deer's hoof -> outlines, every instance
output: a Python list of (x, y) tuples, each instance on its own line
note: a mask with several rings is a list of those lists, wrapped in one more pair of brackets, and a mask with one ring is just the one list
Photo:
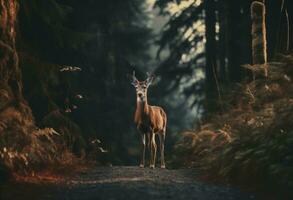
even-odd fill
[(150, 165), (150, 168), (153, 169), (155, 168), (155, 165)]
[(161, 169), (165, 169), (167, 167), (165, 165), (161, 165), (160, 167)]
[(139, 165), (140, 168), (144, 168), (144, 165), (142, 164)]

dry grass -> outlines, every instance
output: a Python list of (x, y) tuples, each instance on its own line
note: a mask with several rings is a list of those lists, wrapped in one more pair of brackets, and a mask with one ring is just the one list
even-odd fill
[(279, 56), (280, 63), (269, 63), (269, 79), (261, 79), (254, 82), (244, 83), (236, 87), (235, 91), (229, 94), (225, 95), (225, 110), (224, 114), (216, 114), (207, 119), (199, 129), (182, 133), (182, 139), (176, 146), (178, 154), (176, 158), (177, 163), (183, 164), (189, 166), (195, 166), (199, 167), (211, 177), (239, 184), (243, 184), (256, 187), (279, 194), (281, 199), (285, 199), (291, 197), (293, 189), (293, 103), (293, 56)]
[(19, 60), (15, 45), (16, 37), (16, 31), (18, 3), (14, 0), (6, 1), (0, 0), (0, 33), (1, 37), (0, 44), (0, 128), (0, 181), (2, 181), (2, 176), (10, 172), (10, 174), (31, 174), (42, 169), (46, 169), (50, 166), (67, 166), (71, 164), (75, 164), (76, 160), (74, 155), (67, 152), (68, 146), (60, 141), (65, 139), (52, 128), (39, 129), (35, 126), (31, 110), (27, 103), (23, 98), (22, 85), (21, 70), (19, 66)]
[(68, 167), (74, 169), (74, 166), (79, 166), (82, 161), (73, 154), (69, 149), (66, 142), (64, 142), (64, 137), (53, 128), (48, 128), (40, 129), (34, 126), (34, 124), (30, 117), (28, 117), (13, 107), (9, 107), (0, 114), (0, 128), (1, 126), (0, 134), (1, 138), (0, 143), (0, 159), (1, 165), (5, 167), (9, 172), (20, 175), (28, 175), (35, 174), (36, 172), (45, 170), (53, 172), (54, 171), (59, 172), (64, 171), (68, 171)]

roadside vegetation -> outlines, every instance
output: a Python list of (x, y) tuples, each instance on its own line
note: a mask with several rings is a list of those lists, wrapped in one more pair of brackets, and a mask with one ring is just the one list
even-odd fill
[[(287, 199), (292, 198), (293, 180), (293, 131), (293, 86), (292, 82), (293, 76), (293, 55), (280, 55), (276, 61), (269, 64), (269, 74), (267, 79), (261, 78), (254, 81), (245, 81), (230, 88), (225, 90), (222, 101), (218, 102), (222, 110), (219, 112), (211, 115), (202, 121), (198, 129), (188, 131), (181, 133), (182, 137), (180, 142), (177, 143), (176, 147), (175, 165), (179, 166), (198, 167), (205, 172), (204, 175), (213, 180), (218, 180), (264, 191), (274, 193), (278, 199)], [(251, 69), (257, 74), (262, 71), (251, 66), (244, 66)]]

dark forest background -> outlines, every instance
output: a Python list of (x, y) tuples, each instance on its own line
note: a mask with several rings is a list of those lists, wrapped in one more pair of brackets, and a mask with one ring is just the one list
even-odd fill
[[(250, 0), (221, 0), (189, 1), (157, 0), (153, 6), (156, 14), (165, 16), (166, 22), (159, 34), (155, 34), (149, 24), (151, 11), (147, 9), (148, 4), (140, 0), (79, 1), (75, 0), (28, 0), (20, 1), (17, 44), (23, 77), (24, 95), (32, 110), (37, 127), (52, 127), (58, 130), (63, 126), (56, 122), (62, 120), (74, 125), (76, 129), (73, 135), (71, 130), (66, 131), (70, 148), (79, 155), (90, 150), (89, 144), (96, 138), (102, 141), (102, 147), (108, 151), (107, 155), (102, 157), (102, 162), (117, 164), (135, 163), (137, 159), (138, 135), (132, 121), (135, 108), (135, 92), (126, 76), (136, 69), (139, 79), (145, 79), (147, 71), (153, 72), (158, 79), (149, 92), (150, 103), (163, 106), (168, 114), (169, 122), (167, 148), (170, 153), (176, 140), (178, 131), (196, 126), (195, 122), (222, 108), (221, 94), (231, 90), (234, 82), (251, 78), (251, 74), (240, 66), (251, 62), (251, 33)], [(291, 1), (266, 0), (267, 14), (267, 34), (269, 60), (273, 59), (277, 52), (289, 52), (293, 47), (293, 31), (289, 31), (289, 46), (287, 46), (287, 23), (293, 26), (293, 5)], [(155, 63), (148, 49), (153, 45), (157, 46), (157, 61)], [(170, 5), (175, 6), (186, 3), (182, 9), (172, 12)], [(82, 69), (62, 71), (63, 67), (74, 66)]]
[(77, 171), (91, 166), (138, 165), (140, 138), (133, 121), (136, 104), (135, 90), (127, 76), (135, 70), (138, 80), (145, 80), (147, 72), (154, 73), (155, 79), (148, 91), (148, 104), (162, 106), (168, 115), (166, 143), (166, 153), (167, 168), (188, 167), (196, 168), (205, 178), (261, 190), (267, 194), (275, 193), (276, 199), (293, 199), (293, 177), (293, 123), (293, 28), (293, 0), (129, 0), (25, 0), (0, 0), (0, 182), (21, 176), (34, 177), (36, 173), (49, 176)]
[[(223, 112), (228, 103), (221, 97), (235, 89), (236, 83), (252, 79), (252, 73), (240, 66), (252, 63), (250, 0), (161, 0), (153, 1), (131, 0), (102, 0), (98, 1), (88, 0), (28, 0), (19, 1), (17, 23), (12, 20), (11, 28), (15, 25), (16, 35), (12, 34), (2, 25), (1, 33), (3, 38), (14, 38), (8, 41), (18, 54), (18, 59), (14, 56), (15, 66), (20, 66), (21, 73), (17, 72), (17, 77), (10, 81), (9, 74), (4, 71), (2, 88), (4, 92), (9, 88), (19, 94), (23, 93), (25, 101), (18, 95), (12, 98), (20, 105), (16, 110), (22, 110), (35, 125), (34, 129), (51, 127), (64, 138), (61, 142), (69, 151), (82, 158), (89, 156), (90, 152), (96, 151), (94, 145), (99, 145), (100, 151), (90, 155), (103, 164), (137, 164), (139, 137), (133, 122), (133, 118), (136, 102), (135, 91), (126, 76), (135, 70), (139, 80), (146, 79), (146, 72), (152, 72), (157, 76), (154, 84), (149, 90), (149, 104), (163, 106), (168, 116), (167, 145), (166, 156), (170, 159), (173, 155), (173, 146), (177, 141), (182, 130), (199, 127), (200, 122), (216, 112)], [(268, 58), (270, 62), (280, 53), (286, 54), (293, 50), (293, 2), (289, 0), (265, 0), (268, 53)], [(153, 23), (160, 19), (164, 25), (154, 27)], [(13, 145), (13, 140), (7, 136), (7, 141), (0, 143), (4, 147), (9, 140)], [(5, 5), (11, 6), (16, 1), (5, 1)], [(30, 131), (19, 128), (20, 132), (30, 133)], [(2, 114), (9, 103), (0, 109)], [(27, 101), (32, 113), (25, 105)], [(4, 54), (8, 56), (11, 49)]]
[[(78, 129), (73, 137), (70, 129), (67, 133), (71, 138), (69, 144), (75, 153), (81, 154), (89, 149), (89, 145), (93, 140), (98, 139), (103, 142), (103, 147), (109, 151), (109, 160), (104, 162), (112, 162), (118, 164), (133, 162), (133, 158), (129, 157), (130, 152), (137, 139), (134, 134), (132, 119), (135, 107), (135, 93), (126, 77), (135, 67), (148, 62), (149, 57), (147, 53), (151, 33), (147, 26), (147, 16), (144, 10), (144, 2), (139, 0), (103, 1), (57, 1), (53, 0), (37, 1), (32, 0), (20, 2), (19, 20), (20, 37), (19, 50), (21, 57), (21, 67), (23, 72), (24, 88), (24, 94), (32, 109), (37, 125), (41, 127), (49, 126), (59, 130), (59, 118), (65, 118), (66, 122), (76, 125)], [(59, 71), (69, 66), (78, 67), (82, 70), (76, 70)]]

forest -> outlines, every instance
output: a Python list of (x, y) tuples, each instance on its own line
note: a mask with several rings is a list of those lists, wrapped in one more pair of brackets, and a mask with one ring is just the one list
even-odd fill
[[(170, 199), (162, 193), (173, 186), (172, 178), (178, 181), (178, 193), (175, 189), (173, 199), (194, 199), (194, 195), (201, 199), (229, 199), (224, 197), (206, 196), (208, 192), (199, 193), (179, 183), (192, 184), (199, 180), (203, 183), (240, 188), (243, 193), (226, 192), (230, 199), (246, 199), (246, 193), (256, 199), (293, 199), (293, 0), (95, 0), (0, 0), (0, 199), (33, 199), (64, 199), (62, 192), (43, 188), (49, 195), (57, 193), (55, 198), (31, 197), (26, 195), (26, 187), (38, 190), (39, 183), (68, 185), (77, 183), (86, 185), (97, 184), (96, 194), (101, 193), (100, 199), (138, 199), (130, 188), (126, 189), (134, 196), (115, 196), (118, 190), (125, 191), (128, 183), (135, 188), (138, 179), (137, 187), (150, 187), (153, 192), (152, 184), (162, 181), (161, 197), (146, 191), (145, 199)], [(160, 169), (159, 161), (153, 170), (148, 168), (149, 157), (156, 156), (156, 147), (158, 160), (162, 157), (161, 138), (147, 141), (143, 146), (147, 147), (145, 168), (139, 169), (141, 146), (141, 129), (152, 136), (148, 130), (136, 123), (140, 89), (146, 92), (146, 104), (160, 106), (165, 113), (165, 151), (166, 169)], [(186, 177), (180, 173), (190, 169), (199, 175)], [(101, 178), (90, 174), (91, 170), (101, 170)], [(71, 180), (74, 174), (80, 173), (83, 181)], [(105, 177), (122, 183), (119, 187), (107, 181)], [(12, 196), (14, 186), (21, 188), (16, 196)], [(147, 119), (143, 116), (142, 121), (150, 121), (153, 129), (153, 118)], [(103, 191), (104, 184), (109, 184), (110, 190)], [(83, 196), (69, 199), (94, 199)], [(153, 177), (166, 177), (167, 182)], [(86, 172), (91, 179), (82, 178)], [(136, 177), (120, 177), (121, 174), (132, 176)], [(213, 186), (204, 186), (209, 190)]]

